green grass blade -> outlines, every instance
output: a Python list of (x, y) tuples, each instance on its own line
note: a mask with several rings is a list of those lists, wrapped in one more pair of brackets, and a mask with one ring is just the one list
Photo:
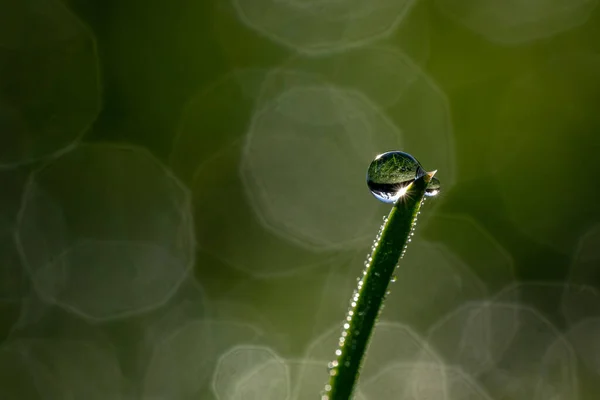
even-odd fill
[(404, 196), (399, 199), (393, 207), (376, 238), (369, 261), (357, 288), (352, 297), (349, 312), (345, 321), (342, 335), (340, 339), (340, 346), (336, 351), (336, 358), (330, 365), (330, 378), (321, 397), (322, 400), (349, 400), (353, 393), (359, 377), (360, 371), (366, 351), (395, 270), (409, 239), (425, 194), (425, 190), (434, 174), (430, 173), (422, 176), (414, 181)]

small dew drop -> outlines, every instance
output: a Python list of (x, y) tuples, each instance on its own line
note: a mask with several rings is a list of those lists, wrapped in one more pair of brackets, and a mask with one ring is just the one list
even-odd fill
[(335, 353), (337, 357), (338, 356), (341, 356), (342, 352), (341, 349), (337, 349)]
[[(394, 275), (393, 277), (392, 275), (391, 282), (393, 283), (397, 281), (397, 277)], [(398, 266), (395, 267), (398, 268)]]

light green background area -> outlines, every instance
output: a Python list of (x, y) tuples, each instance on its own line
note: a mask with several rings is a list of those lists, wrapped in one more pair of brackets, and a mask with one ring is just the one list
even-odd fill
[[(278, 0), (183, 0), (165, 1), (63, 0), (64, 6), (39, 0), (38, 20), (47, 20), (53, 35), (39, 35), (46, 27), (23, 19), (0, 17), (0, 274), (0, 399), (250, 399), (254, 400), (317, 399), (325, 381), (352, 290), (388, 206), (375, 201), (364, 180), (369, 163), (380, 152), (397, 149), (413, 154), (427, 170), (438, 169), (442, 192), (425, 202), (412, 242), (399, 269), (367, 359), (357, 399), (597, 399), (599, 390), (600, 328), (600, 222), (598, 177), (600, 163), (600, 10), (595, 1), (428, 1), (296, 1), (296, 10)], [(20, 9), (16, 1), (0, 0), (0, 11)], [(23, 48), (30, 55), (22, 65), (10, 63)], [(25, 103), (30, 113), (15, 112)]]

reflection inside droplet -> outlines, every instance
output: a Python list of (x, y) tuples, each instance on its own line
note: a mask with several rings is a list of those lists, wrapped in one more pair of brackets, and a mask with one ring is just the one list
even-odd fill
[[(399, 151), (391, 151), (379, 155), (371, 162), (367, 174), (367, 184), (373, 195), (379, 200), (385, 203), (394, 203), (405, 194), (412, 182), (426, 173), (418, 161), (410, 154)], [(426, 190), (425, 195), (430, 196), (434, 196), (438, 194), (440, 190), (440, 182), (437, 178), (433, 177)]]

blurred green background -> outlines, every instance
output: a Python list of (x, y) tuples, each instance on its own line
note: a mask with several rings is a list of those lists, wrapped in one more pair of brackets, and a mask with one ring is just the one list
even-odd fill
[(368, 355), (357, 399), (596, 399), (600, 391), (600, 216), (596, 178), (600, 168), (600, 11), (597, 0), (467, 0), (176, 0), (171, 2), (95, 0), (0, 0), (0, 399), (215, 399), (298, 400), (319, 398), (350, 298), (377, 229), (389, 207), (376, 201), (366, 188), (365, 175), (370, 161), (382, 151), (401, 150), (416, 156), (427, 170), (438, 169), (442, 194), (426, 201), (413, 242), (401, 264)]

